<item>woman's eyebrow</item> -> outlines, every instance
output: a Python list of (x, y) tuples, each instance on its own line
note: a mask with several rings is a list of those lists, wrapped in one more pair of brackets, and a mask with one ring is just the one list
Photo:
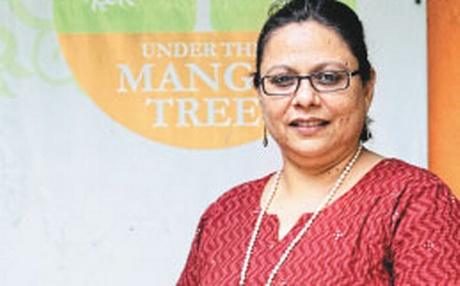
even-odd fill
[[(348, 62), (334, 61), (329, 61), (325, 62), (322, 62), (317, 64), (312, 67), (308, 73), (315, 72), (316, 72), (327, 69), (327, 68), (331, 68), (348, 69), (349, 67)], [(298, 73), (300, 72), (296, 69), (292, 67), (287, 65), (282, 64), (280, 65), (276, 65), (269, 68), (265, 74), (269, 74), (277, 71), (286, 72)]]
[(279, 71), (280, 72), (288, 72), (297, 73), (296, 69), (293, 68), (289, 66), (285, 65), (276, 65), (270, 68), (269, 68), (265, 74), (269, 74), (273, 72)]
[(314, 71), (318, 71), (327, 68), (334, 67), (339, 68), (343, 68), (348, 69), (348, 67), (347, 63), (340, 62), (336, 61), (331, 61), (329, 62), (324, 62), (317, 65), (311, 70)]

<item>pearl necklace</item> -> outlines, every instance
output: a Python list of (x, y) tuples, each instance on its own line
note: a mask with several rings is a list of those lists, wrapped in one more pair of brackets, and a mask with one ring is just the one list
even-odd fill
[[(363, 146), (360, 144), (355, 154), (345, 167), (335, 183), (322, 203), (318, 207), (313, 214), (300, 231), (287, 247), (281, 256), (278, 262), (271, 271), (269, 277), (264, 286), (271, 286), (275, 277), (283, 264), (287, 259), (289, 255), (297, 244), (305, 234), (324, 207), (329, 204), (339, 188), (343, 183), (345, 179), (350, 172), (353, 166), (357, 160), (362, 150)], [(245, 254), (243, 265), (240, 274), (239, 286), (244, 286), (250, 261), (254, 248), (255, 243), (258, 235), (263, 217), (266, 213), (271, 203), (278, 188), (282, 171), (278, 171), (275, 176), (275, 181), (266, 203), (259, 214)]]

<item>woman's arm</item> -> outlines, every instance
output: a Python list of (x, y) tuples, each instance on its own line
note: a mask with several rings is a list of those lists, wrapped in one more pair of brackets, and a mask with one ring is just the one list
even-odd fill
[(200, 249), (203, 231), (205, 225), (206, 219), (206, 215), (203, 215), (198, 225), (186, 263), (181, 275), (177, 283), (177, 286), (192, 286), (199, 285), (200, 275)]
[(396, 225), (392, 245), (394, 280), (394, 285), (453, 285), (460, 285), (460, 203), (451, 192), (448, 187), (439, 181), (435, 183), (428, 183), (407, 191), (405, 197), (401, 199), (399, 211), (400, 217), (399, 221)]

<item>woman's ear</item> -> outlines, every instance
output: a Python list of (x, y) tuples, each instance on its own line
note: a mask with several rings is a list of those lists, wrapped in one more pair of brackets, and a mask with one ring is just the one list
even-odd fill
[(256, 91), (258, 100), (260, 105), (262, 105), (261, 98), (262, 95), (261, 92), (260, 84), (258, 79), (258, 75), (255, 71), (251, 76), (252, 76), (253, 89)]
[(263, 98), (262, 92), (260, 88), (255, 88), (256, 92), (257, 92), (257, 96), (260, 104), (262, 103), (262, 96)]
[(254, 91), (255, 90), (257, 94), (257, 98), (259, 102), (260, 107), (263, 107), (263, 95), (262, 90), (260, 84), (258, 87), (254, 87)]
[(370, 75), (370, 79), (365, 83), (364, 90), (364, 95), (366, 103), (366, 107), (367, 111), (368, 111), (371, 105), (374, 93), (375, 84), (376, 80), (376, 73), (374, 69), (372, 68), (371, 67)]

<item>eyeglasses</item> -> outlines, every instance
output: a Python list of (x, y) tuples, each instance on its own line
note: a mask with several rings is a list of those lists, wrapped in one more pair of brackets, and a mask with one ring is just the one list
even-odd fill
[(317, 72), (306, 75), (295, 75), (287, 74), (269, 75), (265, 76), (260, 79), (263, 92), (268, 96), (288, 96), (294, 94), (298, 90), (300, 83), (303, 79), (308, 79), (313, 89), (318, 92), (323, 93), (330, 93), (347, 89), (349, 86), (351, 77), (357, 75), (361, 72), (357, 70), (351, 72), (342, 70), (343, 71), (325, 71)]

